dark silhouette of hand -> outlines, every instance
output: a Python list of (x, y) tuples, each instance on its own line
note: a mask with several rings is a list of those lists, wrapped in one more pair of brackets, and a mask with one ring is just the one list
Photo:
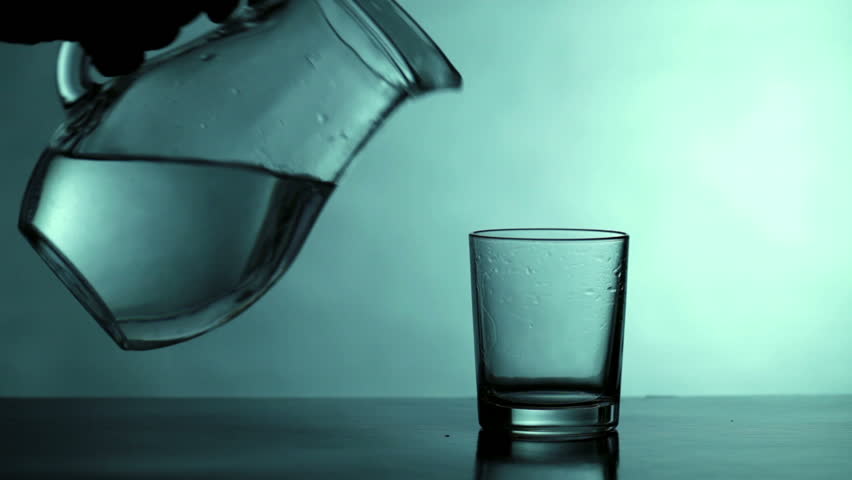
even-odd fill
[(95, 67), (105, 76), (115, 76), (129, 73), (135, 70), (144, 62), (145, 52), (166, 47), (178, 36), (181, 28), (195, 19), (200, 13), (205, 13), (211, 21), (222, 22), (234, 11), (240, 0), (141, 0), (115, 1), (65, 0), (54, 2), (44, 2), (24, 0), (14, 0), (4, 7), (4, 11), (0, 17), (0, 41), (27, 44), (64, 40), (80, 42), (91, 58)]

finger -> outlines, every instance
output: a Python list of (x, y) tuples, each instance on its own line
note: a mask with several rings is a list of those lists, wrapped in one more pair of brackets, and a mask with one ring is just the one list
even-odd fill
[(143, 50), (155, 50), (167, 47), (170, 44), (176, 39), (180, 32), (180, 28), (173, 26), (154, 29), (150, 29), (140, 33), (140, 37), (136, 42)]
[(95, 68), (103, 75), (108, 77), (124, 75), (131, 73), (138, 69), (144, 62), (145, 58), (144, 51), (137, 47), (132, 47), (125, 45), (120, 45), (116, 46), (104, 47), (93, 49), (86, 49)]
[(153, 21), (162, 21), (166, 20), (170, 23), (180, 26), (186, 25), (195, 19), (203, 10), (200, 0), (182, 0), (177, 2), (171, 2), (167, 5), (161, 5), (160, 8), (152, 8), (147, 11), (154, 16)]
[(92, 57), (92, 62), (95, 67), (101, 74), (107, 77), (126, 75), (134, 72), (143, 64), (145, 59), (144, 52), (139, 50), (124, 52), (118, 55), (106, 54), (100, 54)]
[(239, 4), (239, 0), (212, 0), (207, 2), (203, 9), (206, 13), (209, 19), (213, 22), (220, 23), (225, 21), (233, 12)]

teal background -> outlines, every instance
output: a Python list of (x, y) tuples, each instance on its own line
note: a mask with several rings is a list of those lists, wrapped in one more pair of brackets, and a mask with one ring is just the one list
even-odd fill
[(622, 229), (632, 234), (622, 394), (697, 394), (852, 393), (851, 263), (849, 218), (852, 141), (852, 3), (840, 0), (599, 1), (407, 0), (401, 2), (435, 38), (465, 77), (464, 91), (421, 98), (398, 111), (362, 153), (327, 206), (293, 268), (258, 304), (229, 324), (190, 342), (160, 350), (133, 353), (119, 350), (40, 261), (16, 230), (19, 202), (33, 164), (62, 115), (52, 84), (57, 43), (32, 47), (0, 45), (0, 150), (3, 154), (0, 179), (0, 395), (307, 395), (474, 395), (474, 379), (467, 233), (478, 228), (552, 226)]

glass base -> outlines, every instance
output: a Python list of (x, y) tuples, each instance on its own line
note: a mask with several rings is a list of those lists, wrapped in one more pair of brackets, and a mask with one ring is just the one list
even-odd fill
[(575, 440), (598, 437), (615, 430), (618, 424), (618, 402), (607, 400), (576, 405), (537, 407), (526, 405), (521, 406), (495, 403), (479, 398), (478, 403), (479, 422), (483, 430), (507, 434), (513, 437), (535, 440)]

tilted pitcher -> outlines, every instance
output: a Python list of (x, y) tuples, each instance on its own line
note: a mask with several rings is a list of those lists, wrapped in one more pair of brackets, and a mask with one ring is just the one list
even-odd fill
[(227, 322), (260, 298), (289, 267), (348, 163), (392, 111), (406, 98), (437, 89), (460, 87), (462, 78), (428, 36), (393, 0), (282, 0), (250, 2), (214, 31), (148, 61), (138, 72), (101, 83), (93, 81), (87, 58), (77, 43), (63, 43), (58, 60), (58, 90), (69, 117), (58, 129), (35, 168), (22, 203), (18, 227), (45, 262), (118, 345), (125, 350), (152, 349), (188, 340)]

